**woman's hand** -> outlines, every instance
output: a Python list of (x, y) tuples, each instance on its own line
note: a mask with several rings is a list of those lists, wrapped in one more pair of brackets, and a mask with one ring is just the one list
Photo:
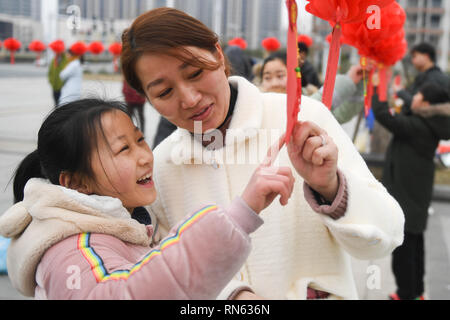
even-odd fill
[(328, 201), (332, 202), (337, 194), (339, 183), (337, 173), (337, 169), (338, 149), (331, 137), (329, 137), (325, 131), (315, 124), (311, 122), (297, 122), (294, 128), (292, 136), (288, 146), (288, 154), (292, 164), (298, 173), (310, 187), (320, 194)]
[(267, 158), (264, 161), (255, 171), (242, 195), (242, 199), (246, 202), (249, 207), (259, 214), (264, 209), (271, 204), (274, 199), (280, 194), (280, 205), (286, 206), (293, 190), (295, 180), (293, 176), (292, 171), (289, 167), (274, 167), (273, 164), (277, 155), (283, 144), (284, 139), (284, 135), (277, 143), (269, 149)]

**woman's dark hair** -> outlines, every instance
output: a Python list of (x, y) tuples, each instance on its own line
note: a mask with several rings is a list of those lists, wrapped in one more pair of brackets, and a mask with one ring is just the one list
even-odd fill
[(411, 54), (415, 53), (416, 52), (424, 54), (427, 54), (432, 62), (436, 62), (436, 51), (434, 47), (431, 44), (427, 43), (423, 42), (425, 43), (420, 43), (414, 46), (411, 50)]
[(420, 87), (419, 91), (423, 96), (423, 101), (429, 102), (431, 104), (443, 103), (450, 102), (450, 97), (448, 91), (443, 87), (436, 83), (431, 82), (425, 84), (421, 87)]
[[(171, 8), (156, 8), (145, 13), (139, 16), (128, 29), (125, 30), (122, 35), (122, 41), (123, 47), (121, 55), (121, 68), (125, 79), (131, 87), (144, 96), (145, 94), (144, 90), (135, 70), (136, 64), (139, 58), (146, 53), (155, 53), (171, 55), (196, 67), (204, 68), (210, 70), (216, 70), (220, 65), (220, 63), (214, 63), (194, 56), (187, 50), (182, 47), (191, 46), (207, 50), (212, 53), (217, 53), (216, 45), (219, 41), (218, 36), (200, 21), (187, 14), (182, 11)], [(230, 65), (225, 55), (225, 75), (230, 76)], [(182, 49), (180, 53), (178, 49)]]
[(264, 72), (265, 67), (267, 63), (276, 60), (280, 60), (285, 64), (283, 65), (287, 65), (287, 56), (285, 51), (278, 51), (273, 53), (266, 58), (264, 60), (261, 68), (261, 72), (260, 77), (263, 78)]
[(107, 101), (99, 99), (83, 99), (62, 105), (49, 114), (42, 124), (38, 134), (38, 144), (37, 149), (24, 158), (16, 170), (14, 177), (13, 189), (15, 202), (22, 201), (24, 196), (24, 188), (28, 180), (32, 178), (44, 178), (50, 180), (51, 184), (59, 185), (59, 177), (61, 172), (76, 173), (86, 177), (92, 177), (91, 156), (97, 145), (99, 132), (105, 138), (101, 122), (102, 115), (108, 112), (121, 111), (129, 115), (125, 104), (117, 101)]

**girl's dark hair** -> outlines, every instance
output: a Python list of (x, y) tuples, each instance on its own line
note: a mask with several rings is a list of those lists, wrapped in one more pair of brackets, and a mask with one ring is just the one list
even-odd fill
[(273, 53), (266, 58), (264, 60), (261, 69), (261, 79), (263, 76), (265, 67), (267, 63), (276, 60), (280, 60), (285, 64), (283, 65), (287, 65), (287, 56), (285, 51), (278, 51)]
[[(135, 70), (136, 64), (139, 58), (146, 53), (155, 53), (171, 55), (196, 67), (204, 68), (208, 70), (214, 70), (220, 67), (220, 63), (214, 63), (194, 56), (187, 50), (182, 47), (191, 46), (210, 51), (212, 54), (217, 52), (216, 44), (219, 42), (218, 36), (200, 21), (182, 11), (171, 8), (156, 8), (145, 13), (136, 18), (130, 27), (123, 32), (122, 37), (122, 41), (123, 47), (121, 55), (121, 67), (124, 77), (130, 86), (142, 95), (146, 95)], [(230, 66), (225, 54), (225, 75), (230, 76)]]
[(420, 87), (419, 91), (423, 96), (423, 100), (430, 103), (431, 104), (443, 103), (450, 102), (450, 97), (448, 92), (445, 88), (440, 85), (436, 83), (430, 82), (431, 83), (427, 83)]
[(52, 184), (59, 185), (59, 177), (61, 172), (76, 173), (86, 177), (92, 177), (91, 156), (97, 145), (97, 139), (100, 132), (105, 139), (100, 117), (105, 113), (115, 111), (121, 111), (130, 116), (124, 103), (116, 101), (107, 101), (99, 99), (84, 99), (62, 105), (49, 114), (42, 124), (38, 134), (38, 145), (37, 149), (24, 158), (16, 170), (14, 177), (13, 189), (15, 203), (23, 200), (24, 194), (24, 188), (28, 180), (35, 177), (48, 179)]

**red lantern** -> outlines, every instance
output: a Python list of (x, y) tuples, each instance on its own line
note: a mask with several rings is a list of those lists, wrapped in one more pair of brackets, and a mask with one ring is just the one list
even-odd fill
[(367, 11), (370, 6), (374, 5), (380, 8), (382, 8), (394, 2), (396, 0), (335, 0), (331, 1), (315, 0), (306, 0), (309, 2), (305, 8), (308, 12), (322, 19), (330, 22), (333, 26), (336, 24), (343, 24), (361, 22), (366, 18)]
[(6, 38), (8, 39), (4, 40), (4, 45), (7, 50), (10, 51), (10, 63), (13, 64), (15, 63), (15, 59), (14, 55), (15, 51), (19, 50), (21, 47), (21, 42), (14, 38)]
[(40, 58), (41, 53), (46, 50), (46, 47), (44, 43), (38, 40), (35, 40), (31, 42), (28, 47), (29, 49), (30, 50), (37, 53), (36, 64)]
[(71, 53), (75, 55), (80, 56), (84, 55), (88, 50), (88, 47), (83, 43), (85, 42), (77, 41), (79, 42), (75, 42), (70, 48)]
[(239, 38), (234, 38), (230, 40), (229, 39), (228, 45), (233, 46), (238, 46), (243, 50), (245, 50), (247, 47), (247, 42), (242, 38), (237, 37)]
[(269, 37), (262, 40), (261, 44), (267, 51), (272, 52), (277, 51), (281, 46), (281, 45), (278, 39), (274, 37)]
[(99, 41), (96, 41), (89, 44), (88, 49), (92, 54), (97, 55), (101, 54), (104, 50), (104, 48), (103, 44)]
[(64, 52), (65, 50), (65, 45), (63, 41), (61, 40), (55, 40), (49, 44), (49, 48), (56, 54), (60, 54)]
[(109, 51), (113, 56), (114, 69), (116, 73), (118, 70), (117, 59), (120, 55), (122, 51), (122, 44), (118, 42), (113, 42), (109, 47)]
[(329, 22), (333, 27), (332, 37), (329, 54), (326, 74), (323, 92), (323, 102), (329, 109), (331, 107), (335, 81), (338, 65), (340, 50), (340, 39), (342, 31), (342, 25), (350, 23), (362, 22), (366, 17), (368, 8), (373, 5), (383, 8), (396, 0), (335, 0), (331, 1), (315, 0), (308, 0), (306, 7), (306, 11), (320, 18)]
[(65, 50), (65, 45), (63, 40), (62, 40), (59, 39), (54, 41), (49, 44), (49, 48), (54, 52), (56, 56), (54, 60), (54, 63), (55, 67), (57, 66), (58, 62), (58, 56), (62, 54)]
[(307, 47), (310, 47), (313, 43), (313, 42), (312, 38), (304, 34), (302, 34), (298, 36), (297, 41), (297, 42), (301, 43), (299, 42), (305, 43)]

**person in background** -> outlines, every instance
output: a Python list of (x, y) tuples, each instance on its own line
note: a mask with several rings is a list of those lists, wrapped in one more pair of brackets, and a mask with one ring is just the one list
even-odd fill
[(320, 82), (317, 72), (314, 68), (312, 64), (307, 60), (307, 57), (309, 52), (309, 48), (307, 43), (299, 41), (298, 43), (299, 55), (299, 65), (301, 70), (302, 82), (302, 87), (307, 87), (309, 84), (317, 88), (320, 88), (322, 84)]
[(128, 85), (126, 81), (123, 81), (122, 92), (129, 112), (132, 116), (137, 118), (139, 123), (139, 127), (141, 131), (145, 133), (145, 126), (144, 107), (146, 100), (146, 98), (138, 93)]
[(83, 73), (82, 63), (84, 62), (84, 57), (70, 49), (69, 48), (67, 59), (67, 63), (63, 70), (61, 71), (60, 76), (61, 79), (64, 83), (61, 90), (61, 95), (59, 100), (59, 104), (63, 104), (80, 99), (81, 97), (81, 92)]
[[(424, 275), (425, 271), (424, 234), (427, 225), (428, 209), (431, 203), (435, 171), (434, 156), (440, 139), (450, 139), (450, 97), (447, 91), (435, 82), (428, 82), (421, 86), (411, 101), (411, 114), (391, 114), (387, 102), (380, 102), (375, 87), (372, 105), (372, 110), (377, 121), (393, 134), (387, 150), (382, 178), (382, 182), (390, 193), (399, 203), (405, 215), (405, 235), (403, 244), (394, 250), (392, 257), (392, 269), (395, 277), (397, 288), (396, 292), (389, 295), (392, 300), (424, 299)], [(379, 81), (377, 76), (374, 76), (374, 86), (378, 85)]]
[[(360, 65), (352, 65), (345, 75), (341, 74), (337, 75), (333, 97), (332, 112), (340, 124), (347, 122), (360, 112), (363, 106), (363, 86), (362, 81), (363, 73)], [(286, 93), (287, 79), (286, 54), (284, 51), (279, 51), (272, 54), (264, 60), (261, 70), (261, 83), (260, 87), (263, 92), (268, 92)], [(316, 100), (322, 101), (322, 89), (316, 91), (310, 97)], [(307, 87), (302, 87), (303, 95), (307, 95)]]
[(59, 100), (61, 95), (61, 90), (64, 83), (62, 79), (61, 81), (60, 74), (63, 69), (64, 69), (67, 63), (67, 57), (65, 53), (57, 54), (51, 61), (49, 65), (47, 76), (48, 76), (48, 80), (52, 88), (54, 103), (55, 107), (59, 104)]
[(441, 86), (450, 93), (450, 79), (436, 64), (436, 51), (434, 47), (427, 43), (421, 43), (414, 46), (410, 51), (412, 64), (419, 73), (415, 78), (413, 83), (409, 87), (405, 89), (402, 84), (394, 84), (394, 90), (399, 98), (403, 100), (402, 113), (410, 113), (411, 102), (413, 97), (423, 85), (432, 82)]
[(244, 51), (244, 50), (237, 45), (230, 45), (225, 48), (224, 53), (227, 57), (231, 65), (231, 71), (233, 75), (241, 76), (247, 79), (247, 80), (252, 81), (254, 77), (253, 72), (253, 68), (252, 70), (254, 64), (252, 60)]

